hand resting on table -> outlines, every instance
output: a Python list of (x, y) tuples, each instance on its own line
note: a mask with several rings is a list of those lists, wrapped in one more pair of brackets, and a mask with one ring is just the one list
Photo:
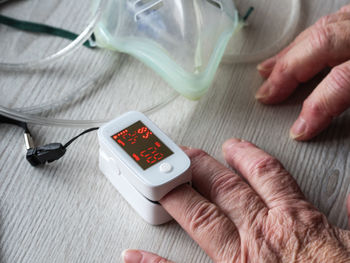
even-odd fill
[[(199, 245), (214, 262), (332, 262), (336, 263), (350, 262), (350, 232), (331, 225), (325, 216), (307, 201), (293, 178), (276, 159), (249, 143), (232, 138), (223, 145), (223, 151), (227, 163), (242, 175), (241, 177), (201, 150), (195, 149), (189, 149), (185, 150), (191, 159), (192, 165), (193, 184), (196, 190), (187, 185), (180, 186), (169, 193), (160, 202), (163, 206)], [(140, 250), (128, 250), (123, 253), (124, 263), (149, 263), (170, 262), (160, 256)]]
[(327, 127), (333, 119), (350, 107), (350, 4), (339, 10), (338, 12), (322, 18), (314, 25), (304, 31), (287, 47), (275, 56), (258, 65), (259, 72), (266, 80), (256, 94), (256, 98), (261, 102), (267, 104), (274, 104), (282, 102), (286, 99), (293, 93), (300, 83), (308, 81), (323, 69), (329, 67), (333, 68), (326, 78), (320, 83), (309, 97), (304, 101), (302, 110), (298, 118), (295, 122), (290, 131), (290, 135), (294, 139), (302, 141), (311, 139)]
[[(161, 200), (161, 204), (215, 262), (350, 262), (350, 232), (331, 225), (325, 216), (307, 201), (293, 178), (278, 161), (250, 143), (233, 139), (224, 143), (223, 150), (227, 163), (242, 175), (242, 178), (199, 149), (186, 149), (192, 161), (193, 184), (196, 190), (186, 185), (179, 187), (171, 192)], [(330, 124), (333, 119), (350, 107), (350, 4), (337, 12), (322, 18), (314, 25), (304, 31), (287, 47), (278, 54), (258, 65), (259, 72), (266, 80), (256, 94), (256, 98), (263, 103), (270, 104), (280, 103), (289, 97), (301, 83), (308, 81), (323, 69), (329, 67), (334, 68), (305, 101), (301, 112), (291, 129), (290, 134), (294, 140), (309, 140), (318, 134)], [(159, 256), (142, 250), (128, 250), (123, 253), (124, 262), (128, 263), (141, 262), (139, 263), (171, 262)]]

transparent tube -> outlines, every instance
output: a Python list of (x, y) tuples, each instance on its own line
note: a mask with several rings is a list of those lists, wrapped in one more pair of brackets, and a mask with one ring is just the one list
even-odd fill
[[(12, 118), (29, 123), (50, 126), (58, 126), (78, 128), (84, 128), (101, 125), (104, 123), (109, 121), (109, 119), (89, 120), (76, 120), (58, 119), (38, 116), (33, 114), (48, 110), (55, 106), (70, 102), (76, 98), (77, 94), (82, 94), (91, 87), (95, 83), (90, 79), (81, 84), (78, 88), (59, 100), (48, 102), (42, 105), (13, 109), (2, 106), (0, 106), (0, 114)], [(293, 0), (292, 12), (283, 35), (272, 45), (256, 53), (244, 55), (226, 55), (223, 60), (224, 63), (247, 63), (259, 61), (270, 56), (291, 40), (299, 21), (301, 4), (299, 0)], [(53, 62), (67, 55), (78, 48), (89, 38), (92, 33), (94, 28), (100, 17), (107, 0), (101, 0), (92, 21), (89, 24), (76, 40), (75, 40), (65, 48), (54, 54), (48, 57), (38, 60), (19, 63), (0, 63), (0, 68), (12, 69), (17, 70), (43, 66)], [(174, 92), (166, 100), (159, 104), (151, 106), (141, 110), (146, 115), (158, 110), (177, 98), (180, 95)]]
[[(61, 106), (70, 102), (87, 91), (94, 86), (95, 83), (94, 78), (90, 78), (82, 83), (70, 93), (58, 100), (53, 100), (43, 104), (27, 107), (12, 109), (0, 105), (0, 114), (8, 117), (33, 124), (52, 126), (58, 126), (78, 128), (84, 128), (93, 126), (97, 126), (109, 121), (109, 119), (89, 120), (70, 120), (41, 117), (34, 114), (46, 111), (58, 106)], [(84, 30), (77, 38), (64, 48), (57, 52), (41, 59), (26, 61), (18, 63), (0, 62), (0, 69), (18, 70), (33, 69), (43, 67), (67, 56), (82, 46), (85, 41), (89, 39), (94, 30), (94, 29), (102, 14), (107, 1), (108, 0), (100, 0), (92, 19)], [(153, 105), (141, 110), (144, 113), (149, 114), (163, 107), (178, 97), (178, 93), (175, 92), (160, 104)], [(95, 75), (100, 77), (100, 73)]]
[(83, 43), (89, 39), (93, 32), (95, 27), (101, 16), (103, 12), (107, 0), (99, 0), (98, 6), (94, 15), (92, 19), (85, 29), (81, 32), (77, 38), (65, 47), (57, 52), (53, 54), (43, 58), (34, 60), (25, 61), (17, 63), (4, 62), (0, 62), (0, 69), (15, 70), (34, 69), (38, 68), (43, 67), (56, 61), (61, 58), (65, 57), (73, 52), (83, 45)]
[(276, 50), (280, 50), (284, 46), (290, 41), (291, 41), (296, 30), (297, 26), (299, 22), (301, 9), (301, 0), (292, 0), (292, 7), (291, 14), (288, 19), (287, 24), (281, 37), (271, 45), (267, 47), (260, 51), (254, 53), (239, 55), (241, 54), (235, 54), (233, 55), (229, 54), (225, 54), (222, 62), (227, 64), (248, 63), (259, 62), (271, 56), (276, 53)]
[[(17, 111), (1, 106), (0, 107), (0, 114), (10, 118), (29, 123), (47, 126), (56, 126), (78, 128), (87, 128), (99, 126), (111, 120), (110, 119), (84, 120), (74, 120), (58, 119), (43, 117), (38, 116)], [(146, 114), (150, 114), (160, 109), (177, 98), (179, 94), (174, 92), (174, 93), (161, 103), (156, 105), (153, 105), (144, 109), (139, 110)]]
[(70, 92), (61, 98), (60, 99), (56, 99), (45, 102), (38, 105), (28, 106), (30, 107), (13, 108), (13, 110), (18, 112), (30, 114), (36, 114), (44, 112), (50, 110), (52, 110), (57, 107), (61, 107), (72, 102), (73, 100), (82, 96), (88, 92), (92, 89), (96, 87), (96, 79), (100, 78), (101, 75), (102, 77), (102, 71), (104, 71), (105, 70), (101, 70), (91, 78), (89, 78), (81, 83), (76, 86), (78, 87), (73, 88)]

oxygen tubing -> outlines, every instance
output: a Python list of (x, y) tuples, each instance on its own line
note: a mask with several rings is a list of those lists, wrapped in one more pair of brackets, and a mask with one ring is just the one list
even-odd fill
[(75, 51), (79, 48), (89, 39), (93, 32), (95, 27), (99, 20), (102, 14), (107, 0), (100, 0), (98, 6), (94, 15), (92, 19), (83, 31), (79, 35), (75, 40), (62, 49), (55, 53), (46, 57), (40, 59), (34, 60), (25, 61), (17, 63), (4, 62), (0, 62), (0, 69), (14, 70), (19, 71), (17, 70), (30, 69), (35, 69), (43, 67), (47, 65), (55, 62), (59, 59), (65, 57)]
[[(2, 106), (0, 106), (0, 114), (14, 119), (33, 124), (49, 126), (57, 126), (77, 128), (84, 128), (94, 126), (100, 126), (111, 119), (87, 120), (74, 120), (58, 119), (46, 117), (41, 117), (34, 114), (43, 112), (70, 102), (90, 89), (95, 83), (93, 79), (89, 79), (81, 84), (71, 92), (59, 100), (53, 100), (40, 105), (13, 109)], [(18, 63), (0, 62), (0, 69), (14, 70), (35, 69), (40, 68), (57, 61), (58, 59), (63, 58), (70, 54), (82, 46), (85, 41), (89, 39), (94, 30), (94, 29), (100, 18), (107, 0), (101, 0), (92, 19), (82, 33), (72, 42), (64, 48), (57, 52), (51, 55), (41, 59), (26, 61)], [(144, 114), (149, 114), (165, 106), (180, 95), (174, 92), (171, 96), (161, 103), (153, 105), (141, 110)]]
[[(17, 111), (1, 106), (0, 107), (0, 115), (3, 115), (9, 118), (32, 124), (36, 124), (46, 126), (55, 126), (77, 128), (87, 128), (91, 127), (100, 126), (112, 119), (83, 120), (75, 120), (59, 119), (43, 117), (38, 116)], [(144, 109), (139, 110), (145, 114), (150, 114), (156, 111), (165, 106), (172, 101), (180, 95), (178, 93), (174, 93), (174, 94), (161, 103), (156, 105), (153, 105)]]
[[(34, 113), (42, 112), (62, 103), (66, 103), (72, 100), (76, 97), (76, 94), (81, 94), (89, 88), (91, 87), (91, 81), (87, 81), (80, 85), (77, 93), (77, 89), (58, 101), (51, 101), (42, 105), (29, 107), (18, 109), (11, 109), (6, 107), (0, 106), (0, 114), (14, 119), (33, 124), (49, 126), (56, 126), (78, 128), (85, 128), (95, 126), (99, 126), (109, 121), (109, 119), (89, 120), (76, 120), (58, 119), (38, 116), (33, 114)], [(44, 66), (66, 56), (81, 46), (90, 36), (93, 32), (94, 28), (98, 21), (102, 13), (106, 0), (101, 0), (94, 16), (92, 20), (80, 35), (71, 43), (66, 47), (54, 54), (43, 59), (17, 63), (0, 63), (0, 69), (7, 69), (18, 70), (30, 68), (35, 68)], [(272, 55), (277, 50), (281, 49), (287, 42), (291, 40), (299, 21), (301, 4), (299, 0), (293, 0), (292, 12), (287, 25), (281, 38), (277, 40), (274, 44), (258, 52), (252, 54), (236, 55), (226, 55), (223, 59), (223, 63), (248, 63), (260, 61)], [(157, 105), (153, 105), (140, 111), (146, 114), (149, 114), (158, 110), (177, 98), (179, 94), (175, 93), (168, 98), (168, 99)]]

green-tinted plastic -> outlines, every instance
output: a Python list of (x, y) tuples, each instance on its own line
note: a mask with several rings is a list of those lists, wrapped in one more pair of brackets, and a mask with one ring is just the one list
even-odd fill
[[(155, 71), (171, 85), (177, 91), (189, 99), (198, 99), (206, 93), (212, 82), (227, 45), (238, 23), (238, 15), (231, 0), (216, 1), (200, 0), (185, 0), (181, 1), (165, 0), (111, 0), (102, 19), (94, 30), (98, 46), (109, 49), (130, 54), (140, 60)], [(148, 7), (155, 2), (159, 2), (157, 8)], [(175, 6), (175, 2), (181, 3), (181, 7)], [(180, 21), (181, 14), (187, 16)]]

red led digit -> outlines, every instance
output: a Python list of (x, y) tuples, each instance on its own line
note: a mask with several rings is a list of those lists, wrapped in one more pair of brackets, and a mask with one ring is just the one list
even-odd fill
[(157, 150), (153, 147), (149, 147), (145, 150), (144, 150), (139, 154), (143, 157), (146, 158), (146, 162), (150, 164), (154, 163), (154, 162), (158, 160), (155, 157), (154, 159), (154, 155), (156, 151)]
[[(146, 159), (147, 163), (152, 164), (156, 162), (158, 160), (153, 157), (155, 156), (151, 157), (150, 156), (147, 160)], [(152, 158), (154, 159), (152, 160), (151, 161)]]
[(154, 155), (153, 156), (149, 156), (146, 160), (147, 163), (152, 164), (157, 161), (157, 160)]
[(149, 137), (152, 133), (147, 127), (143, 126), (143, 127), (138, 129), (137, 131), (139, 134), (143, 134), (142, 137), (142, 138), (146, 139), (150, 138)]
[(144, 127), (138, 129), (138, 133), (140, 134), (144, 133), (148, 130), (147, 127), (144, 126)]
[(162, 159), (163, 158), (163, 154), (159, 153), (154, 154), (156, 155), (151, 156), (146, 159), (147, 163), (152, 164)]
[[(149, 156), (151, 154), (147, 153), (147, 150), (145, 150), (140, 153), (141, 157), (145, 157), (145, 158)], [(148, 154), (145, 154), (146, 153)]]
[(162, 153), (158, 153), (159, 158), (158, 156), (157, 160), (161, 160), (162, 159), (164, 155)]
[(116, 143), (144, 170), (148, 169), (150, 167), (160, 161), (166, 158), (173, 153), (149, 128), (142, 121), (138, 121), (134, 123), (115, 134), (111, 136)]
[(119, 139), (116, 141), (123, 146), (125, 146), (125, 143)]
[(130, 133), (125, 134), (122, 136), (125, 141), (126, 139), (129, 143), (134, 144), (138, 141), (136, 140), (138, 136), (137, 136), (136, 132), (132, 134)]
[(164, 155), (161, 153), (156, 153), (154, 156), (156, 159), (158, 161), (162, 159)]
[(144, 139), (148, 139), (150, 134), (150, 133), (148, 130), (147, 133), (142, 136)]
[[(145, 157), (147, 163), (152, 164), (162, 159), (163, 158), (163, 154), (157, 152), (157, 148), (153, 147), (150, 147), (145, 150), (141, 152), (141, 156)], [(145, 154), (146, 152), (151, 152), (149, 153)]]
[(132, 155), (136, 161), (140, 161), (140, 159), (134, 152)]

